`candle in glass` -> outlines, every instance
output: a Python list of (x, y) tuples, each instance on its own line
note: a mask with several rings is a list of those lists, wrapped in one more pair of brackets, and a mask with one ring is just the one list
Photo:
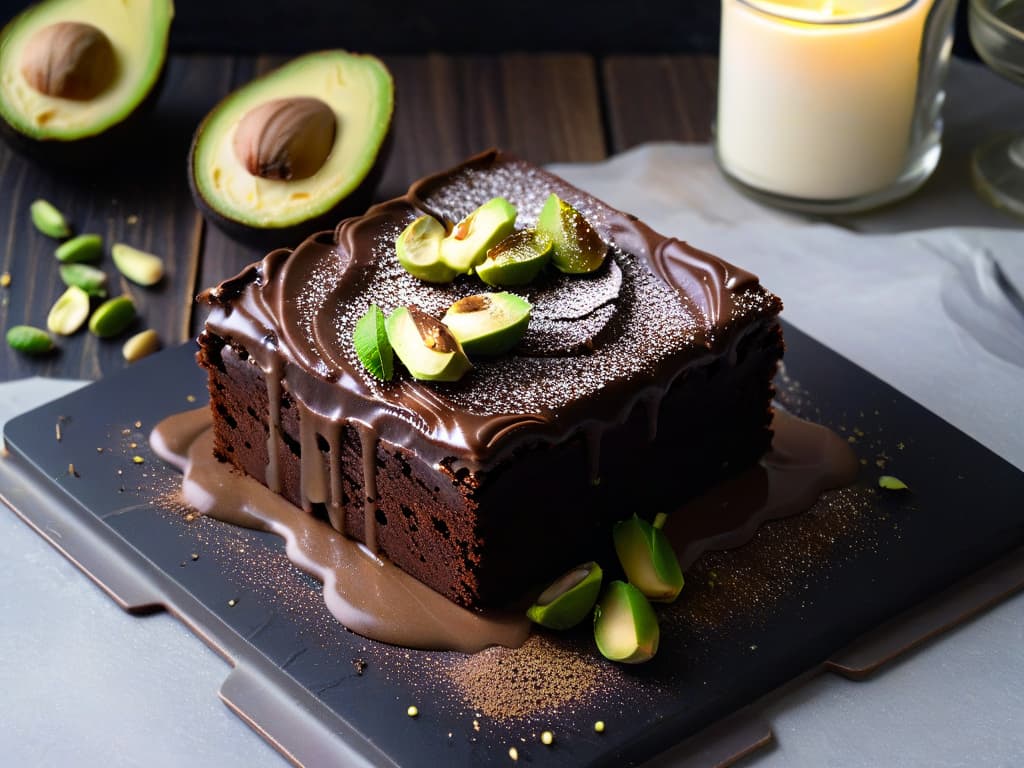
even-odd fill
[(927, 178), (939, 160), (941, 85), (949, 53), (953, 0), (851, 0), (843, 4), (826, 0), (723, 0), (716, 152), (725, 173), (751, 191), (785, 205), (828, 212), (867, 208), (909, 193)]

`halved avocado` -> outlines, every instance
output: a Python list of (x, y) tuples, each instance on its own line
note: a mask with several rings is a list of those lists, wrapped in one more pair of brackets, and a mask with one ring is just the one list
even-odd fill
[(129, 118), (154, 101), (167, 56), (167, 40), (174, 13), (172, 0), (139, 0), (129, 3), (118, 0), (46, 0), (21, 12), (0, 31), (0, 118), (11, 145), (35, 158), (86, 165), (106, 158), (107, 150), (123, 149), (124, 127)]
[(334, 226), (345, 214), (358, 212), (367, 205), (384, 163), (394, 104), (393, 80), (384, 63), (372, 56), (331, 49), (298, 57), (231, 93), (208, 114), (194, 135), (188, 166), (193, 198), (206, 217), (233, 237), (266, 246), (288, 245), (313, 231)]

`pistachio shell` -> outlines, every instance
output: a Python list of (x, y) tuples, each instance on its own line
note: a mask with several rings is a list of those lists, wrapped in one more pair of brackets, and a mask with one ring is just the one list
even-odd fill
[(574, 626), (584, 619), (592, 610), (599, 594), (603, 575), (602, 570), (596, 562), (588, 562), (570, 570), (557, 579), (538, 597), (537, 601), (527, 611), (527, 615), (533, 622), (549, 628), (562, 630)]
[(47, 328), (53, 333), (61, 335), (70, 335), (79, 330), (89, 317), (90, 309), (90, 301), (89, 296), (83, 289), (71, 285), (58, 299), (50, 310), (47, 319)]
[(164, 274), (164, 264), (162, 259), (155, 255), (135, 248), (122, 243), (115, 243), (111, 249), (111, 254), (115, 264), (120, 273), (133, 282), (143, 286), (152, 286), (159, 282)]
[(659, 525), (655, 526), (634, 515), (634, 517), (618, 522), (613, 529), (613, 538), (616, 552), (630, 583), (634, 585), (650, 600), (660, 602), (673, 602), (683, 588), (684, 580), (675, 552)]
[(612, 581), (594, 610), (594, 637), (599, 650), (609, 660), (625, 663), (640, 663), (650, 660), (657, 653), (660, 637), (660, 633), (657, 618), (649, 602), (637, 588), (621, 581)]

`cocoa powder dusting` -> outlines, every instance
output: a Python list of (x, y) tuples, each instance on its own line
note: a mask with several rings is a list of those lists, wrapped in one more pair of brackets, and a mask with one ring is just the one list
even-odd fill
[(613, 667), (590, 654), (581, 653), (578, 648), (552, 640), (542, 635), (534, 635), (519, 649), (493, 648), (464, 658), (454, 664), (449, 672), (450, 680), (469, 706), (484, 716), (498, 720), (527, 717), (540, 712), (547, 714), (558, 713), (567, 707), (584, 705), (612, 689), (619, 676)]

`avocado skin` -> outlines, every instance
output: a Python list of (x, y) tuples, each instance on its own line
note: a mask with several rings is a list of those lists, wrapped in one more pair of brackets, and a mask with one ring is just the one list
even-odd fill
[(230, 238), (240, 243), (265, 250), (285, 247), (290, 248), (313, 233), (329, 229), (333, 230), (342, 219), (361, 214), (374, 202), (374, 194), (386, 167), (393, 143), (394, 125), (394, 112), (392, 120), (373, 165), (364, 179), (356, 189), (323, 214), (288, 227), (276, 228), (265, 228), (251, 227), (224, 216), (215, 210), (208, 204), (196, 185), (193, 168), (196, 147), (204, 125), (200, 125), (195, 132), (188, 155), (187, 167), (189, 186), (194, 203), (207, 222), (214, 225)]
[(167, 140), (161, 134), (159, 124), (155, 124), (149, 132), (143, 130), (152, 115), (166, 81), (167, 61), (165, 42), (165, 54), (160, 73), (149, 93), (123, 120), (100, 133), (73, 140), (33, 139), (14, 128), (0, 116), (0, 137), (8, 147), (21, 156), (42, 167), (56, 171), (67, 169), (80, 170), (138, 168), (144, 153), (151, 152)]

